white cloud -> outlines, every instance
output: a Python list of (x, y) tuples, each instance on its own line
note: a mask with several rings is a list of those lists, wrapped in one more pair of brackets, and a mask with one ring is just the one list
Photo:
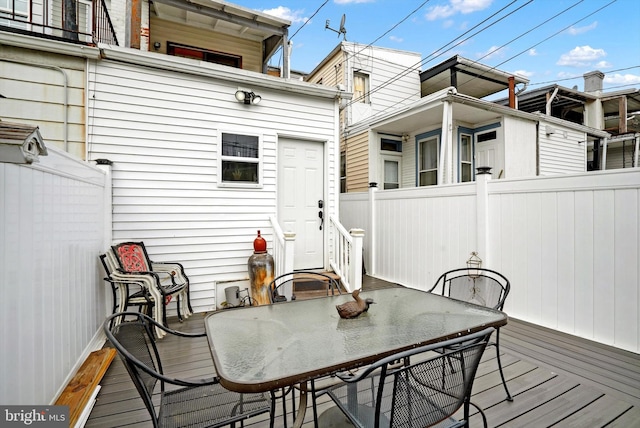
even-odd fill
[(528, 52), (529, 56), (537, 56), (538, 54), (539, 53), (535, 50), (537, 49), (530, 49)]
[(633, 85), (640, 84), (640, 75), (626, 74), (616, 74), (609, 75), (605, 75), (604, 82), (609, 84), (624, 85)]
[(490, 6), (493, 0), (449, 0), (449, 4), (435, 6), (430, 8), (425, 16), (427, 20), (431, 21), (452, 16), (458, 13), (467, 14), (486, 9), (486, 8)]
[(595, 67), (600, 69), (601, 68), (611, 68), (612, 66), (612, 64), (607, 61), (601, 61), (597, 63), (596, 62)]
[(303, 16), (305, 10), (291, 10), (290, 8), (282, 6), (278, 6), (278, 7), (271, 9), (262, 10), (263, 13), (291, 21), (293, 23), (305, 22), (308, 18)]
[(503, 48), (496, 46), (491, 46), (487, 51), (478, 53), (476, 54), (478, 58), (483, 59), (481, 60), (486, 60), (498, 57), (503, 57), (505, 52)]
[(442, 27), (445, 28), (449, 28), (453, 26), (455, 22), (454, 20), (447, 20), (443, 22)]
[(389, 38), (391, 41), (399, 43), (403, 42), (404, 39), (396, 36), (391, 35)]
[(587, 26), (581, 27), (573, 27), (573, 26), (568, 29), (567, 32), (572, 35), (579, 35), (594, 29), (597, 27), (597, 21), (596, 21), (591, 24)]
[(522, 70), (516, 70), (512, 72), (515, 75), (521, 76), (527, 78), (528, 78), (532, 77), (535, 73), (530, 71)]
[(602, 49), (594, 49), (587, 45), (583, 46), (579, 46), (567, 53), (561, 55), (560, 59), (558, 60), (556, 64), (561, 66), (584, 67), (592, 66), (601, 58), (606, 56), (606, 52)]

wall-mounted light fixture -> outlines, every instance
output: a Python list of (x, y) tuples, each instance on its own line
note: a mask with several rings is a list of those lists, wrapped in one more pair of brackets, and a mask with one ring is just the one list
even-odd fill
[(251, 104), (255, 105), (261, 102), (261, 96), (256, 94), (251, 91), (245, 91), (240, 89), (235, 93), (235, 97), (238, 102), (242, 102), (247, 105)]
[(153, 46), (156, 51), (158, 51), (161, 47), (161, 43), (157, 41), (153, 43)]

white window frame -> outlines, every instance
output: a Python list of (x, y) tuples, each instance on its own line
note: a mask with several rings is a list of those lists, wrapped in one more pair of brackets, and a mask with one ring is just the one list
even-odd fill
[[(475, 180), (474, 171), (474, 157), (475, 159), (474, 143), (475, 139), (473, 134), (467, 133), (460, 133), (458, 149), (458, 182), (472, 182)], [(462, 155), (462, 142), (465, 137), (468, 138), (469, 144), (469, 152), (470, 160), (463, 160)], [(463, 181), (463, 165), (470, 165), (470, 177), (468, 181)]]
[[(369, 92), (370, 78), (368, 74), (358, 71), (354, 71), (353, 76), (353, 99), (355, 103), (360, 103), (369, 104)], [(356, 90), (356, 79), (362, 79), (363, 90)]]
[[(263, 188), (263, 136), (260, 134), (231, 130), (219, 131), (218, 146), (218, 185), (221, 187), (248, 188)], [(258, 139), (258, 153), (256, 158), (244, 156), (240, 153), (237, 155), (224, 155), (223, 146), (224, 134), (254, 137)], [(249, 181), (225, 181), (224, 178), (223, 166), (224, 162), (234, 162), (252, 164), (257, 164), (257, 182)]]
[[(387, 181), (385, 165), (385, 162), (393, 162), (397, 163), (398, 168), (398, 172), (397, 183), (397, 189), (401, 188), (402, 176), (402, 157), (399, 153), (397, 154), (391, 154), (394, 152), (383, 152), (384, 154), (380, 156), (381, 186), (382, 191), (388, 189), (384, 186), (388, 183), (392, 183), (391, 181)], [(389, 189), (395, 189), (394, 187)]]
[[(419, 187), (426, 186), (434, 185), (438, 185), (438, 172), (440, 164), (439, 154), (440, 144), (441, 144), (439, 135), (433, 135), (426, 137), (422, 138), (417, 141), (417, 151), (418, 155), (417, 172), (417, 183)], [(423, 143), (427, 143), (431, 141), (435, 141), (436, 147), (436, 168), (423, 169), (421, 164), (422, 162), (422, 147)], [(435, 184), (421, 184), (421, 174), (426, 172), (435, 172), (436, 180)]]

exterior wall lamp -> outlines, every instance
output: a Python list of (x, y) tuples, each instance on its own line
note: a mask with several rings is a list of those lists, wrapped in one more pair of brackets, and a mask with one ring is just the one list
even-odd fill
[(235, 97), (238, 102), (242, 102), (246, 105), (252, 104), (257, 105), (261, 100), (261, 96), (256, 94), (251, 91), (245, 91), (240, 89), (235, 93)]

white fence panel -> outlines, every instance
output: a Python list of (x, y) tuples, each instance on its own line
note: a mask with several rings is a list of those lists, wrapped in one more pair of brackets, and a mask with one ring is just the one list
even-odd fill
[(40, 162), (31, 166), (0, 163), (0, 285), (2, 292), (0, 303), (0, 336), (2, 343), (0, 354), (0, 402), (7, 405), (51, 404), (89, 353), (102, 345), (100, 327), (107, 309), (107, 296), (99, 268), (98, 253), (105, 247), (105, 213), (111, 209), (105, 205), (106, 173), (49, 146), (49, 155), (40, 158)]
[[(509, 316), (635, 352), (640, 351), (640, 170), (627, 169), (515, 180), (494, 180), (487, 183), (488, 205), (486, 213), (480, 213), (476, 183), (425, 188), (379, 191), (358, 196), (347, 194), (341, 197), (341, 221), (351, 227), (362, 227), (366, 230), (365, 252), (374, 267), (368, 274), (419, 289), (428, 289), (441, 272), (464, 265), (471, 251), (479, 251), (483, 266), (503, 272), (513, 284), (505, 308)], [(357, 222), (360, 218), (364, 222), (373, 217), (373, 226), (368, 229)], [(487, 230), (483, 231), (479, 215), (488, 215)], [(479, 248), (479, 236), (487, 236), (486, 249)]]

